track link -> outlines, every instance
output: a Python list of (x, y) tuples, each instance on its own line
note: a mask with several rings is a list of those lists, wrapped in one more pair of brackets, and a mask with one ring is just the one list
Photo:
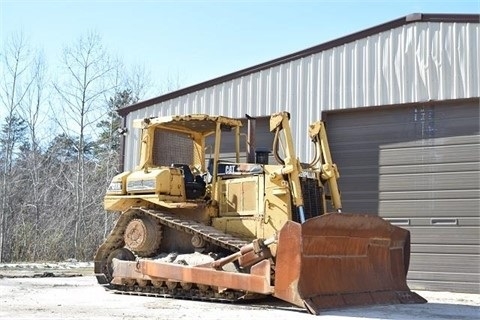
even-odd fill
[[(144, 296), (152, 297), (167, 298), (202, 301), (219, 302), (228, 302), (230, 303), (238, 301), (245, 297), (245, 293), (239, 291), (229, 290), (221, 292), (216, 291), (211, 288), (205, 291), (196, 289), (184, 290), (180, 288), (170, 289), (166, 287), (155, 288), (154, 286), (141, 287), (137, 285), (131, 286), (111, 285), (106, 289), (116, 294)], [(259, 294), (254, 297), (258, 298)]]

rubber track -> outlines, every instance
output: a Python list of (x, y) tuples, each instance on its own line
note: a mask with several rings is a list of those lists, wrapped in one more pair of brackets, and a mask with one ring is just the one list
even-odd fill
[(159, 210), (149, 209), (138, 207), (133, 207), (122, 213), (115, 226), (106, 240), (100, 247), (95, 257), (95, 272), (99, 284), (103, 285), (106, 290), (119, 294), (150, 296), (183, 299), (222, 302), (232, 302), (237, 301), (245, 297), (245, 292), (230, 290), (220, 292), (210, 289), (206, 291), (196, 289), (186, 290), (179, 288), (170, 289), (166, 287), (156, 288), (152, 286), (124, 286), (109, 284), (110, 280), (104, 276), (108, 257), (111, 252), (124, 246), (123, 236), (129, 221), (136, 216), (148, 215), (153, 217), (161, 224), (169, 227), (192, 235), (196, 234), (201, 237), (206, 241), (233, 252), (239, 251), (241, 247), (251, 242), (231, 236), (210, 226), (190, 220), (181, 219), (174, 215)]

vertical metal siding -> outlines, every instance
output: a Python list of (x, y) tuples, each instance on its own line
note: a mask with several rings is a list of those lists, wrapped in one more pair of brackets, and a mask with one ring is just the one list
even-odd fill
[[(320, 119), (321, 111), (435, 100), (459, 99), (480, 96), (479, 79), (479, 23), (415, 22), (305, 57), (263, 70), (142, 109), (127, 114), (127, 123), (131, 132), (132, 119), (143, 117), (176, 114), (200, 113), (219, 114), (241, 118), (247, 113), (253, 116), (264, 116), (284, 109), (292, 113), (292, 126), (299, 155), (302, 160), (308, 160), (312, 150), (307, 138), (306, 125)], [(137, 161), (136, 152), (135, 134), (127, 137), (126, 147), (125, 168), (133, 168)]]

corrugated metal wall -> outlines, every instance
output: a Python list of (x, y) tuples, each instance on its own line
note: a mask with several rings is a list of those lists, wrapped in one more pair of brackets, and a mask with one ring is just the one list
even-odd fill
[(131, 129), (132, 119), (161, 115), (199, 113), (218, 114), (242, 118), (247, 113), (253, 116), (262, 116), (283, 110), (291, 112), (293, 129), (300, 158), (306, 161), (311, 153), (311, 146), (307, 141), (307, 131), (305, 125), (320, 119), (322, 111), (371, 106), (398, 104), (420, 101), (454, 99), (480, 96), (479, 79), (479, 23), (415, 22), (298, 59), (253, 73), (129, 113), (126, 120), (129, 133), (126, 139), (125, 169), (132, 169), (136, 163), (138, 134)]

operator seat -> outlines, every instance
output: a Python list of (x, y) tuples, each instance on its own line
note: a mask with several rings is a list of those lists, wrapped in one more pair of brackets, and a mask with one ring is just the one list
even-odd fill
[(188, 199), (196, 199), (205, 195), (206, 188), (206, 184), (204, 180), (203, 180), (201, 176), (194, 176), (188, 164), (179, 164), (175, 163), (170, 166), (173, 167), (182, 169), (184, 177), (186, 197)]

